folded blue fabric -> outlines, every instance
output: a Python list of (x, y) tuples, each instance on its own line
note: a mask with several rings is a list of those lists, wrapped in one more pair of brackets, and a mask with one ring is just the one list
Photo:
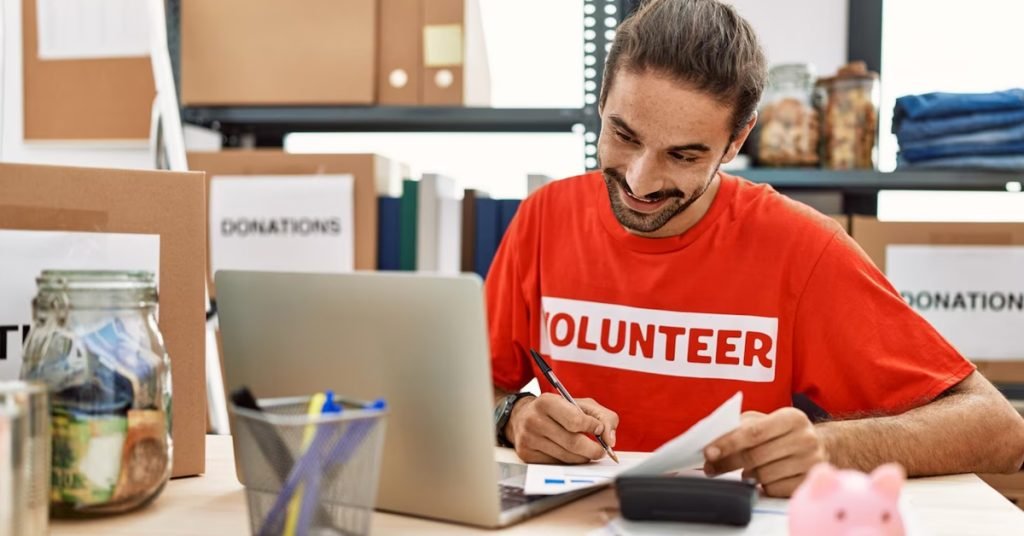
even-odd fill
[(901, 170), (916, 169), (949, 169), (995, 171), (1024, 171), (1024, 155), (993, 155), (991, 156), (960, 156), (912, 162), (906, 161), (902, 156), (898, 157), (897, 169)]
[(1018, 88), (1003, 91), (988, 93), (948, 93), (940, 92), (917, 95), (904, 96), (897, 99), (894, 111), (894, 123), (898, 123), (905, 119), (922, 119), (994, 111), (1020, 110), (1024, 108), (1024, 89)]
[(1011, 126), (961, 134), (949, 135), (926, 139), (900, 143), (900, 158), (909, 163), (960, 156), (978, 156), (1024, 154), (1024, 121)]
[(996, 129), (1015, 126), (1024, 124), (1024, 109), (1019, 110), (1005, 111), (972, 114), (934, 119), (916, 120), (905, 120), (898, 124), (894, 122), (893, 131), (896, 135), (900, 144), (905, 145), (913, 142), (951, 135)]
[(955, 134), (900, 143), (900, 151), (907, 151), (947, 145), (969, 144), (973, 145), (982, 144), (999, 144), (1015, 142), (1024, 142), (1024, 122), (1010, 126), (961, 134)]

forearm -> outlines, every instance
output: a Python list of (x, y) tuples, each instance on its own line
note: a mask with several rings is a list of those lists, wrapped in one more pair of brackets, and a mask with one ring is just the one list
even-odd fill
[(974, 472), (1011, 472), (1019, 470), (1024, 459), (1024, 420), (990, 384), (975, 373), (943, 397), (923, 406), (895, 416), (833, 421), (820, 424), (816, 427), (823, 440), (828, 457), (834, 465), (868, 471), (883, 463), (895, 461), (901, 463), (911, 476)]

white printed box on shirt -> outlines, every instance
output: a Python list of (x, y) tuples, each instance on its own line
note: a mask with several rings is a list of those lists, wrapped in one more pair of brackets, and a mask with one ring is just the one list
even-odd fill
[(754, 382), (771, 382), (775, 380), (778, 324), (778, 319), (758, 316), (667, 311), (552, 297), (542, 297), (541, 334), (541, 351), (556, 361), (573, 362), (668, 376), (736, 380)]

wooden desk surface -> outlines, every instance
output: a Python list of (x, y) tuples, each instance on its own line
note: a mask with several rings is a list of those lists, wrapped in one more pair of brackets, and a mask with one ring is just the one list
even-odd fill
[[(53, 520), (51, 524), (51, 535), (79, 535), (216, 536), (248, 534), (249, 529), (243, 489), (235, 477), (230, 436), (207, 436), (207, 474), (201, 477), (173, 480), (155, 502), (141, 511), (101, 520), (79, 521)], [(957, 536), (1021, 534), (1024, 529), (1024, 513), (974, 475), (955, 475), (944, 477), (911, 480), (907, 485), (904, 493), (917, 518), (929, 534)], [(610, 515), (614, 517), (617, 503), (612, 490), (604, 490), (525, 522), (501, 531), (490, 531), (385, 513), (376, 513), (373, 520), (372, 534), (458, 535), (463, 534), (586, 534), (604, 525)]]

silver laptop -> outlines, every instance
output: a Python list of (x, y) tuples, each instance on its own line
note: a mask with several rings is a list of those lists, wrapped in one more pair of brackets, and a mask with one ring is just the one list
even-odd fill
[(525, 465), (494, 462), (493, 399), (483, 293), (480, 279), (473, 275), (449, 277), (407, 273), (299, 274), (223, 271), (216, 273), (216, 297), (222, 339), (225, 382), (228, 392), (245, 385), (260, 398), (306, 395), (329, 389), (347, 397), (366, 399), (386, 398), (389, 408), (377, 509), (489, 527), (505, 526), (570, 501), (593, 490), (553, 496), (526, 496), (521, 492)]

